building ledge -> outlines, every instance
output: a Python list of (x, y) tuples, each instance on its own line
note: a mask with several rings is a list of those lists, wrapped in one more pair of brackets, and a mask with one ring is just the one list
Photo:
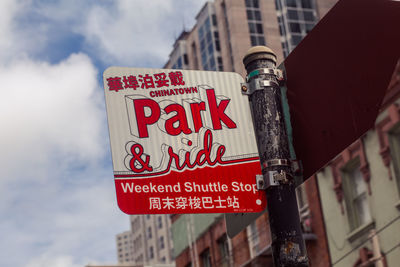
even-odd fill
[(352, 242), (369, 232), (369, 230), (373, 229), (375, 226), (375, 222), (373, 221), (364, 224), (354, 230), (347, 235), (346, 239), (350, 242)]

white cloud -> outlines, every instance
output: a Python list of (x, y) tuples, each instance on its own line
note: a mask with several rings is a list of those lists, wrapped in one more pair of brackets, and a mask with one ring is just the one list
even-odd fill
[(26, 59), (19, 59), (7, 65), (0, 66), (0, 76), (2, 96), (0, 100), (0, 122), (3, 129), (0, 133), (0, 165), (2, 176), (0, 183), (0, 232), (4, 233), (0, 242), (0, 250), (15, 257), (0, 258), (0, 266), (70, 266), (74, 264), (86, 264), (89, 259), (116, 259), (114, 235), (128, 226), (128, 219), (117, 208), (110, 164), (104, 165), (104, 161), (108, 147), (102, 89), (98, 83), (98, 72), (90, 60), (85, 54), (75, 54), (58, 64), (54, 64)]
[(166, 61), (175, 39), (180, 33), (184, 26), (187, 28), (193, 26), (194, 18), (204, 1), (170, 0), (136, 1), (122, 0), (116, 2), (113, 8), (98, 5), (92, 8), (89, 12), (87, 18), (87, 23), (81, 31), (86, 38), (88, 45), (96, 48), (96, 52), (101, 59), (109, 64), (114, 62), (121, 65), (141, 67), (146, 66), (161, 67)]
[[(103, 148), (104, 142), (100, 137), (101, 124), (105, 114), (100, 105), (101, 97), (97, 80), (97, 71), (88, 57), (82, 54), (77, 54), (56, 65), (51, 65), (45, 62), (37, 62), (27, 59), (18, 61), (6, 66), (0, 66), (0, 75), (2, 95), (0, 99), (0, 121), (2, 128), (8, 131), (0, 131), (0, 146), (8, 152), (0, 154), (0, 165), (2, 169), (9, 169), (19, 171), (22, 166), (31, 172), (40, 171), (40, 167), (51, 168), (59, 168), (67, 163), (82, 161), (91, 161), (100, 159), (104, 155)], [(54, 167), (49, 166), (49, 162), (56, 163)]]

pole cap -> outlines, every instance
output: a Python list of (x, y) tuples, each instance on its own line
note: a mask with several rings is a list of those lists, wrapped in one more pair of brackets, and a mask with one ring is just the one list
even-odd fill
[(251, 62), (255, 60), (265, 59), (273, 61), (276, 64), (277, 59), (275, 54), (271, 48), (264, 46), (253, 46), (248, 50), (243, 59), (243, 64), (244, 62), (245, 68)]

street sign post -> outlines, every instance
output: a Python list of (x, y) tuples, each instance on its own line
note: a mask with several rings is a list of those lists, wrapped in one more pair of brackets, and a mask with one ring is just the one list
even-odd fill
[(266, 208), (265, 191), (256, 190), (256, 175), (261, 174), (261, 170), (247, 97), (241, 94), (240, 85), (243, 81), (242, 77), (235, 73), (155, 69), (146, 69), (111, 67), (104, 72), (104, 84), (109, 128), (117, 198), (120, 209), (129, 214), (145, 214), (259, 212)]

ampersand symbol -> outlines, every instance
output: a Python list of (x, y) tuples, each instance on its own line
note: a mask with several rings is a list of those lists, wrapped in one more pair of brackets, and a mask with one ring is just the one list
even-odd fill
[[(131, 146), (130, 150), (132, 154), (133, 158), (131, 159), (129, 164), (132, 171), (138, 173), (140, 173), (144, 171), (152, 171), (153, 169), (149, 164), (150, 157), (149, 155), (145, 155), (145, 160), (144, 162), (142, 158), (143, 152), (143, 147), (139, 144), (135, 144)], [(140, 165), (139, 169), (136, 165)], [(134, 164), (137, 163), (139, 164)]]

